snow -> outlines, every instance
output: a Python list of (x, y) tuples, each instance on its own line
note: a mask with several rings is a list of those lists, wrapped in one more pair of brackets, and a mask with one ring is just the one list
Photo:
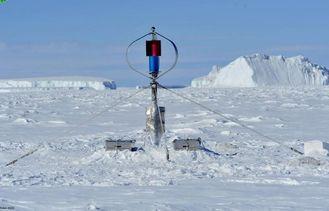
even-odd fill
[(112, 89), (116, 89), (116, 85), (114, 81), (106, 79), (99, 78), (85, 77), (51, 77), (47, 78), (38, 78), (16, 79), (12, 79), (0, 80), (0, 88), (0, 92), (8, 92), (8, 88), (35, 88), (44, 89), (59, 88), (76, 89), (91, 88), (97, 90)]
[(220, 69), (219, 66), (215, 65), (210, 73), (206, 76), (192, 80), (191, 85), (193, 87), (246, 87), (269, 86), (318, 86), (329, 85), (329, 70), (324, 67), (314, 64), (308, 59), (302, 56), (299, 56), (287, 58), (282, 56), (271, 56), (260, 54), (255, 54), (253, 55), (240, 57), (232, 62), (228, 65)]
[(291, 185), (297, 182), (287, 180), (287, 184), (263, 183), (258, 183), (251, 180), (247, 181), (242, 180), (238, 182), (218, 179), (201, 179), (187, 181), (181, 184), (158, 187), (146, 186), (127, 186), (105, 187), (81, 186), (48, 187), (32, 186), (28, 188), (22, 188), (15, 192), (9, 187), (3, 187), (1, 191), (0, 195), (6, 196), (0, 203), (4, 206), (13, 206), (18, 210), (124, 210), (213, 210), (326, 210), (328, 204), (328, 186), (323, 186), (323, 181), (317, 183), (307, 182), (303, 184)]
[[(163, 141), (169, 146), (170, 162), (166, 161), (166, 151), (164, 147), (154, 148), (145, 132), (145, 109), (151, 101), (149, 89), (144, 91), (114, 108), (107, 107), (119, 99), (137, 91), (132, 88), (125, 88), (98, 91), (90, 89), (83, 91), (62, 89), (40, 90), (26, 90), (0, 93), (0, 207), (11, 206), (18, 210), (147, 210), (269, 210), (273, 209), (324, 210), (329, 206), (329, 161), (327, 156), (313, 157), (305, 156), (294, 153), (285, 146), (292, 146), (303, 152), (304, 143), (313, 140), (328, 141), (328, 126), (327, 114), (329, 110), (329, 87), (323, 87), (275, 87), (204, 89), (187, 88), (174, 90), (231, 117), (277, 140), (281, 145), (267, 140), (237, 125), (172, 94), (163, 89), (159, 90), (160, 105), (166, 106), (166, 132)], [(173, 151), (171, 141), (178, 137), (202, 138), (205, 147), (214, 152), (221, 153), (221, 157), (206, 151), (189, 152), (185, 151)], [(136, 144), (145, 150), (136, 152), (120, 151), (104, 151), (104, 142), (107, 137), (115, 138), (136, 139)], [(37, 147), (41, 147), (40, 150), (9, 167), (5, 167), (6, 163)], [(105, 109), (108, 111), (92, 121), (85, 121)]]

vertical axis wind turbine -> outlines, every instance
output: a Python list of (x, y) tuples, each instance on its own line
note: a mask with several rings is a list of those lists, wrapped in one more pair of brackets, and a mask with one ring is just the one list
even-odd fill
[[(152, 101), (151, 105), (147, 109), (146, 115), (147, 113), (146, 130), (150, 133), (151, 137), (153, 143), (158, 146), (160, 144), (161, 138), (164, 132), (164, 117), (165, 107), (159, 107), (158, 104), (157, 92), (158, 90), (158, 84), (157, 80), (165, 74), (172, 70), (176, 66), (178, 59), (178, 50), (174, 42), (168, 38), (156, 32), (155, 27), (152, 27), (150, 32), (137, 39), (131, 43), (127, 48), (126, 53), (126, 60), (130, 68), (141, 75), (150, 79), (150, 83), (151, 91)], [(129, 55), (130, 49), (135, 43), (148, 36), (152, 36), (152, 40), (146, 40), (146, 55), (149, 61), (149, 75), (148, 75), (141, 71), (136, 69), (131, 63), (129, 59)], [(161, 40), (156, 39), (158, 36), (163, 38), (167, 41), (173, 46), (175, 53), (175, 59), (172, 65), (166, 70), (160, 73), (160, 67), (161, 45)]]

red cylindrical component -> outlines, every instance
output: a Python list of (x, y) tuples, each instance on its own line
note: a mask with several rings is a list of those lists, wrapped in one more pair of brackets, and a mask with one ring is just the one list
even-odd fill
[(161, 41), (159, 40), (149, 40), (151, 41), (146, 41), (146, 56), (161, 56)]

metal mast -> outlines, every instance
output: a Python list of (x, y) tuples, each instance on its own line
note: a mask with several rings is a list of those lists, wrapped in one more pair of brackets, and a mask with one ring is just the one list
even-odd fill
[(155, 27), (152, 27), (151, 29), (152, 41), (146, 41), (146, 53), (149, 58), (149, 73), (151, 76), (151, 80), (150, 85), (151, 89), (152, 103), (147, 112), (148, 117), (147, 118), (147, 124), (146, 122), (147, 129), (151, 134), (153, 143), (158, 146), (164, 131), (163, 123), (161, 119), (160, 108), (159, 110), (157, 95), (158, 85), (156, 81), (159, 73), (159, 56), (161, 56), (161, 44), (160, 40), (157, 40), (156, 32), (155, 31)]

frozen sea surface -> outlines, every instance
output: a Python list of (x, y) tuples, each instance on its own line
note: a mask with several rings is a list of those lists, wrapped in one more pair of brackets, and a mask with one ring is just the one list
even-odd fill
[[(292, 146), (302, 151), (304, 141), (315, 140), (328, 141), (329, 88), (302, 88), (271, 87), (267, 88), (223, 89), (197, 89), (189, 88), (174, 90), (242, 122), (247, 125), (275, 139), (276, 143), (269, 141), (235, 124), (199, 107), (164, 90), (159, 90), (160, 105), (166, 105), (166, 133), (163, 140), (169, 147), (171, 161), (167, 163), (164, 147), (153, 148), (144, 130), (145, 124), (145, 108), (151, 100), (149, 90), (145, 91), (94, 119), (86, 122), (90, 117), (102, 111), (117, 100), (135, 92), (135, 89), (123, 89), (99, 91), (88, 90), (10, 91), (0, 92), (0, 207), (14, 206), (18, 210), (82, 210), (110, 210), (114, 209), (141, 210), (175, 210), (226, 209), (263, 210), (274, 209), (325, 210), (329, 205), (329, 163), (327, 157), (306, 157), (292, 152), (286, 146)], [(194, 152), (176, 152), (172, 150), (170, 143), (175, 137), (201, 137), (206, 148), (223, 155), (219, 156), (202, 151)], [(144, 151), (132, 152), (104, 152), (104, 141), (106, 137), (123, 138), (135, 138)], [(36, 147), (40, 147), (40, 150), (11, 166), (5, 167), (6, 163)]]

